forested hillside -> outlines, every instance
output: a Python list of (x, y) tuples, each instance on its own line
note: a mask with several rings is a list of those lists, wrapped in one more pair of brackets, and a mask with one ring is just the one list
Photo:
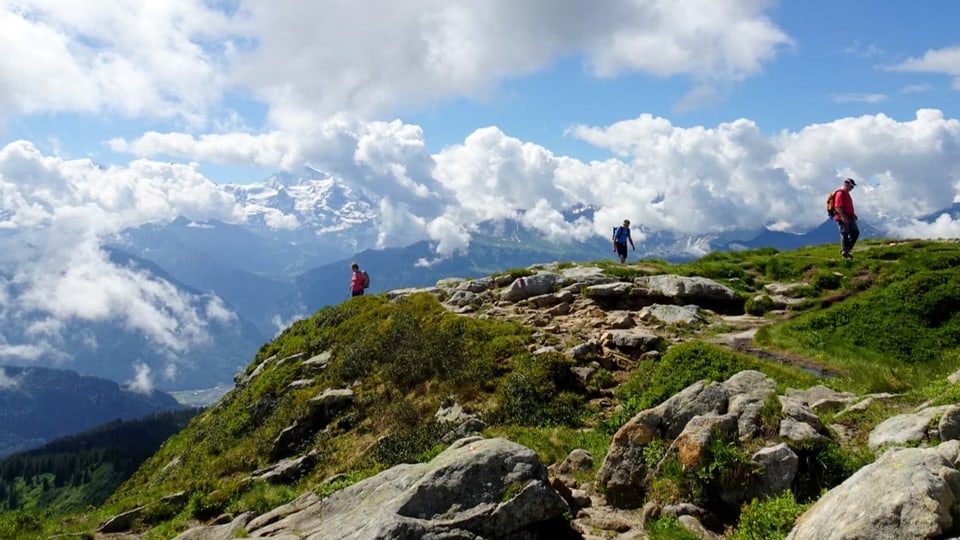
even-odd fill
[(200, 409), (183, 409), (152, 415), (141, 419), (124, 421), (118, 419), (80, 434), (58, 439), (39, 448), (9, 456), (0, 462), (0, 511), (21, 510), (34, 510), (52, 514), (81, 510), (102, 504), (122, 482), (129, 478), (146, 459), (156, 452), (167, 438), (183, 429)]

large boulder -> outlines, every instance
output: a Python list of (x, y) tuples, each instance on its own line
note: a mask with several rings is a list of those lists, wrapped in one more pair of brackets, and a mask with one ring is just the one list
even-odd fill
[(788, 540), (885, 540), (928, 539), (956, 537), (960, 531), (956, 518), (960, 509), (960, 475), (956, 468), (960, 451), (960, 441), (951, 441), (934, 448), (894, 448), (884, 454), (875, 462), (863, 468), (822, 497), (799, 518), (794, 528), (788, 536)]
[(638, 276), (635, 282), (652, 303), (666, 300), (674, 304), (693, 304), (723, 312), (743, 313), (744, 300), (732, 289), (713, 280), (697, 276), (691, 277), (675, 275)]
[(516, 279), (501, 293), (500, 298), (505, 301), (516, 302), (540, 295), (543, 295), (554, 291), (555, 286), (561, 283), (563, 279), (560, 275), (549, 272), (540, 272), (531, 276), (521, 277)]
[[(547, 537), (547, 528), (558, 527), (570, 506), (549, 484), (546, 471), (533, 450), (504, 439), (483, 439), (477, 437), (459, 440), (428, 463), (400, 465), (322, 498), (310, 491), (294, 501), (245, 523), (245, 533), (251, 537), (334, 539), (379, 539), (412, 540), (426, 538), (467, 539), (522, 537), (521, 533), (529, 533), (534, 537)], [(202, 527), (185, 532), (177, 539), (216, 538), (227, 529), (238, 527), (235, 523), (216, 527)]]

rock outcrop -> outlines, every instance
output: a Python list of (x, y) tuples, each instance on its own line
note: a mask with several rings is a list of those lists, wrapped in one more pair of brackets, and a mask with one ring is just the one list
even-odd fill
[(822, 497), (799, 518), (795, 527), (788, 536), (788, 540), (893, 540), (949, 538), (960, 534), (960, 472), (957, 467), (960, 456), (960, 441), (951, 441), (932, 448), (895, 448), (885, 453), (875, 462), (863, 468)]
[(374, 539), (417, 540), (425, 538), (463, 539), (544, 537), (573, 538), (574, 534), (562, 517), (569, 509), (567, 502), (549, 485), (546, 470), (532, 450), (504, 439), (467, 438), (459, 440), (428, 463), (397, 466), (323, 498), (310, 491), (292, 502), (260, 516), (244, 515), (227, 524), (193, 528), (175, 538), (179, 540), (202, 540), (233, 537), (241, 531), (251, 537), (323, 539)]

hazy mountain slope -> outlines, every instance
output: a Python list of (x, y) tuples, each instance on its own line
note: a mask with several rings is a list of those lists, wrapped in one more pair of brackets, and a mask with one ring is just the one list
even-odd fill
[[(127, 231), (118, 241), (119, 249), (131, 251), (139, 257), (152, 262), (179, 282), (201, 291), (213, 291), (235, 309), (240, 317), (253, 323), (264, 336), (273, 335), (277, 330), (272, 321), (277, 312), (277, 300), (289, 295), (294, 291), (287, 274), (302, 264), (310, 265), (311, 258), (304, 255), (294, 246), (257, 236), (241, 227), (215, 222), (197, 226), (184, 219), (179, 219), (165, 226), (149, 225)], [(276, 275), (282, 278), (272, 279), (268, 275)]]
[[(83, 374), (104, 377), (123, 384), (138, 377), (138, 366), (147, 366), (153, 375), (152, 384), (161, 389), (187, 389), (207, 387), (231, 382), (233, 376), (271, 333), (262, 332), (214, 295), (181, 282), (151, 261), (112, 247), (108, 251), (111, 262), (144, 275), (146, 279), (173, 287), (182, 304), (177, 309), (191, 312), (197, 319), (189, 323), (199, 327), (203, 335), (184, 335), (182, 343), (157, 343), (148, 338), (143, 331), (132, 327), (122, 316), (94, 319), (74, 317), (62, 321), (56, 339), (51, 338), (49, 344), (58, 351), (30, 360), (8, 359), (5, 363), (22, 366), (67, 367)], [(33, 325), (48, 319), (49, 314), (25, 312), (21, 317), (4, 328), (4, 336), (10, 343), (31, 343), (36, 339), (31, 329)], [(192, 330), (173, 328), (172, 332), (187, 332)], [(171, 308), (165, 306), (157, 306), (162, 312)], [(186, 340), (195, 339), (192, 345)]]
[(0, 419), (0, 456), (39, 446), (56, 438), (80, 432), (115, 419), (136, 419), (158, 412), (183, 408), (172, 396), (163, 392), (140, 393), (123, 389), (115, 382), (104, 378), (80, 375), (73, 371), (34, 367), (2, 366), (0, 372)]

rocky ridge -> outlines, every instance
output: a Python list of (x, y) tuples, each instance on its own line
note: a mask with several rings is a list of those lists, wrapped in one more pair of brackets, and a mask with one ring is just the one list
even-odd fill
[[(774, 496), (791, 487), (811, 450), (850, 435), (842, 425), (824, 425), (820, 415), (852, 413), (889, 395), (856, 396), (820, 386), (777, 393), (777, 383), (758, 371), (741, 371), (724, 381), (699, 381), (655, 407), (640, 412), (619, 428), (592, 481), (576, 480), (598, 465), (586, 451), (576, 450), (562, 463), (540, 464), (533, 451), (509, 441), (475, 437), (485, 427), (476, 416), (454, 408), (438, 411), (452, 426), (450, 447), (427, 464), (400, 465), (322, 498), (312, 492), (262, 515), (223, 516), (182, 533), (177, 539), (252, 537), (293, 538), (645, 538), (645, 521), (658, 516), (672, 516), (701, 538), (720, 538), (735, 507), (753, 498)], [(525, 276), (505, 275), (472, 280), (446, 279), (429, 288), (396, 290), (385, 293), (390, 300), (421, 292), (435, 295), (449, 310), (467, 316), (513, 319), (539, 329), (531, 353), (560, 352), (577, 361), (571, 372), (587, 388), (600, 369), (611, 371), (615, 383), (625, 380), (641, 359), (656, 358), (663, 348), (688, 339), (701, 338), (748, 350), (753, 330), (778, 318), (744, 315), (744, 298), (722, 283), (704, 278), (669, 275), (645, 276), (626, 281), (609, 277), (600, 267), (533, 266)], [(960, 405), (921, 408), (887, 419), (869, 434), (870, 447), (881, 457), (823, 496), (798, 521), (789, 538), (942, 538), (960, 533), (953, 516), (960, 514)], [(748, 478), (736, 490), (720, 492), (710, 508), (683, 501), (667, 504), (649, 503), (647, 495), (668, 456), (688, 468), (707, 460), (710, 445), (716, 438), (751, 446)], [(297, 454), (295, 441), (324, 428), (352, 403), (350, 389), (326, 390), (311, 401), (310, 412), (279, 436), (270, 455), (273, 465), (252, 477), (288, 484), (311, 467), (315, 456)], [(236, 384), (249, 385), (270, 362), (302, 362), (322, 371), (330, 354), (311, 357), (269, 358)], [(594, 403), (612, 415), (618, 411), (610, 389), (594, 389)], [(762, 411), (774, 399), (779, 408), (776, 426), (765, 425)], [(656, 446), (666, 450), (658, 462), (650, 463), (648, 450)], [(101, 527), (101, 535), (123, 531), (110, 520)], [(775, 300), (791, 284), (778, 284), (767, 291)], [(790, 303), (788, 295), (775, 302)]]

